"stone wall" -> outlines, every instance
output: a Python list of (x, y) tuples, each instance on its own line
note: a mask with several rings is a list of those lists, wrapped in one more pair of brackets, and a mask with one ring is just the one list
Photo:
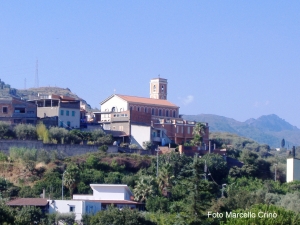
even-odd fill
[[(10, 140), (0, 140), (0, 151), (5, 153), (8, 154), (11, 147), (21, 147), (38, 149), (43, 149), (50, 152), (51, 151), (56, 151), (60, 152), (65, 155), (69, 156), (80, 155), (90, 152), (97, 152), (99, 147), (99, 145), (85, 145), (57, 144), (44, 144), (40, 141), (30, 141)], [(118, 147), (116, 146), (107, 146), (109, 147), (107, 152), (110, 153), (117, 153), (118, 151)]]

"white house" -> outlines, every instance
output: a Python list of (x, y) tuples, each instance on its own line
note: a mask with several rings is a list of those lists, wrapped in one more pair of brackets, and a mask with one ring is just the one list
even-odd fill
[(287, 158), (287, 162), (286, 179), (287, 182), (291, 182), (296, 180), (300, 180), (300, 159), (294, 158)]
[(119, 208), (128, 207), (133, 208), (137, 208), (137, 206), (139, 206), (143, 205), (143, 204), (133, 201), (133, 195), (131, 191), (127, 185), (121, 184), (90, 184), (91, 187), (93, 191), (93, 195), (78, 195), (80, 194), (73, 195), (73, 200), (88, 200), (92, 201), (99, 202), (101, 203), (101, 207), (102, 209), (106, 209), (109, 205), (113, 204), (115, 206)]
[(58, 212), (59, 213), (74, 213), (76, 217), (75, 218), (76, 221), (81, 221), (82, 217), (82, 215), (87, 214), (94, 214), (101, 210), (101, 202), (85, 200), (48, 200), (49, 204), (49, 212), (50, 214)]

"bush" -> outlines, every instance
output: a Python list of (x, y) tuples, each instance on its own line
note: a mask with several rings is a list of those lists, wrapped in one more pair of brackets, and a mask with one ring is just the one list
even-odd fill
[(43, 141), (43, 143), (49, 143), (49, 132), (45, 125), (43, 123), (39, 123), (36, 128), (38, 139), (39, 140)]
[(0, 139), (8, 139), (14, 137), (14, 133), (13, 132), (10, 128), (10, 125), (6, 123), (1, 121), (0, 124)]
[(4, 153), (0, 152), (0, 162), (3, 161), (7, 161), (8, 158), (7, 157)]
[(14, 128), (16, 135), (16, 137), (21, 140), (36, 140), (37, 138), (37, 134), (36, 129), (33, 125), (29, 124), (19, 124)]
[(130, 144), (129, 147), (131, 149), (139, 149), (139, 146), (135, 144)]
[(99, 147), (99, 150), (103, 152), (107, 152), (108, 148), (108, 146), (107, 145), (103, 145)]
[(23, 160), (24, 162), (31, 161), (36, 161), (37, 157), (37, 150), (35, 149), (21, 148), (15, 147), (11, 147), (9, 150), (10, 158), (14, 160)]
[(75, 220), (75, 214), (73, 213), (58, 213), (56, 216), (55, 220), (58, 224), (58, 221), (62, 221), (68, 225), (74, 224)]
[(42, 149), (42, 150), (37, 151), (37, 161), (39, 162), (43, 162), (47, 164), (51, 161), (51, 159), (49, 153), (45, 150)]
[(64, 139), (67, 137), (68, 133), (68, 132), (65, 128), (55, 127), (51, 127), (49, 131), (50, 138), (54, 140), (58, 143), (62, 144), (64, 143)]

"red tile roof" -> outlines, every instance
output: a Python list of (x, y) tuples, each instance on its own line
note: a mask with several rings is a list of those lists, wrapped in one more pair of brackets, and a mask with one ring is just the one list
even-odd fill
[(46, 206), (48, 204), (47, 199), (39, 198), (20, 198), (18, 199), (17, 199), (7, 202), (6, 205), (11, 206)]
[(143, 97), (131, 96), (117, 94), (115, 95), (123, 99), (128, 102), (135, 103), (140, 103), (150, 105), (158, 105), (174, 107), (179, 108), (178, 106), (168, 101), (169, 100), (159, 99), (147, 98)]

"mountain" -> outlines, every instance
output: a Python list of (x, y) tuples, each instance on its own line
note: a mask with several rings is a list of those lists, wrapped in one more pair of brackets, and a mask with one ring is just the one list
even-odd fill
[(297, 127), (292, 125), (281, 118), (274, 114), (262, 116), (256, 119), (252, 118), (247, 120), (244, 122), (240, 122), (233, 119), (221, 116), (209, 114), (202, 114), (198, 115), (183, 115), (182, 118), (189, 120), (194, 120), (200, 122), (208, 122), (211, 132), (228, 132), (232, 133), (252, 139), (262, 144), (267, 144), (273, 147), (279, 147), (283, 137), (285, 140), (287, 145), (291, 148), (292, 145), (300, 145), (300, 131)]
[(25, 100), (32, 99), (38, 96), (38, 94), (47, 94), (45, 95), (51, 94), (62, 95), (72, 97), (78, 100), (81, 100), (83, 104), (85, 104), (87, 112), (92, 110), (90, 105), (83, 99), (79, 97), (68, 88), (52, 87), (43, 87), (24, 89), (18, 89), (12, 88), (9, 84), (5, 84), (5, 82), (0, 80), (0, 98), (6, 98), (13, 97), (20, 98)]

